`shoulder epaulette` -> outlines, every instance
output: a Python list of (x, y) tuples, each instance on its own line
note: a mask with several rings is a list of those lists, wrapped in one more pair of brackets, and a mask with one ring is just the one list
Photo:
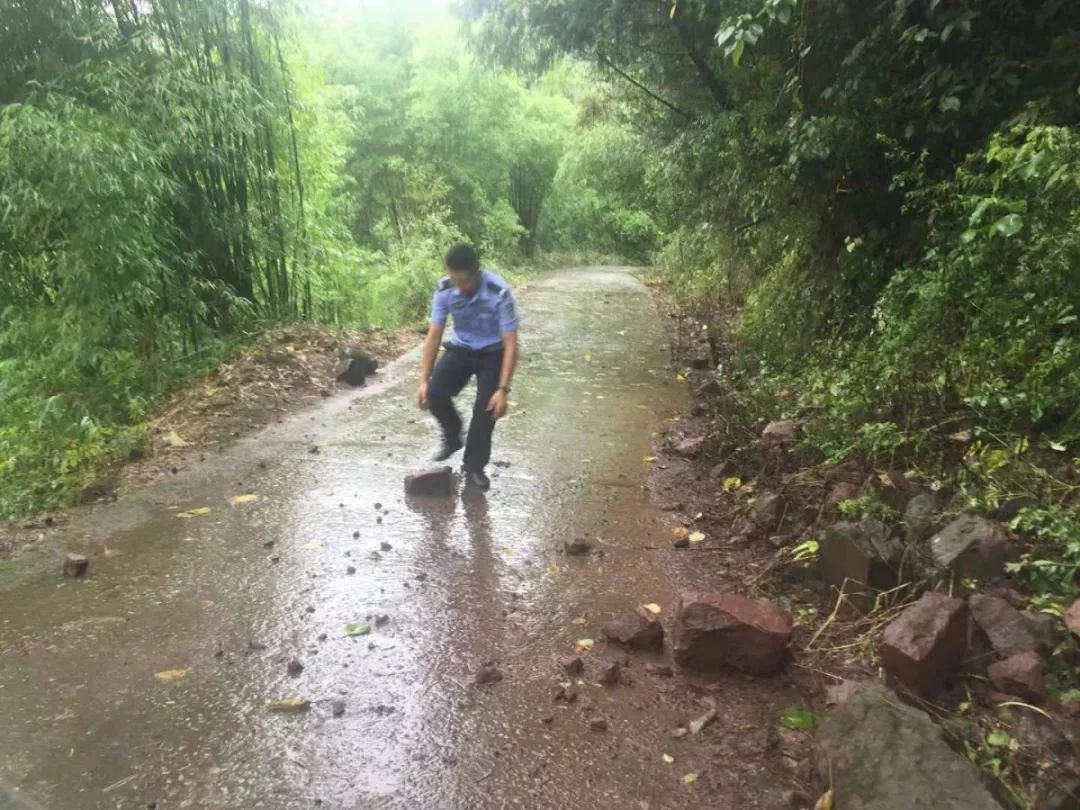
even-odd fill
[(448, 276), (440, 280), (438, 287), (438, 290), (443, 291), (449, 289), (451, 286), (451, 282)]
[(493, 281), (488, 281), (487, 286), (489, 290), (496, 293), (500, 296), (505, 295), (508, 289)]

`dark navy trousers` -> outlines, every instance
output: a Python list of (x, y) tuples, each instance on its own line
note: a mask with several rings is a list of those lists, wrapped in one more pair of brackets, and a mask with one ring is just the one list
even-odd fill
[(476, 351), (449, 344), (433, 370), (428, 392), (430, 410), (439, 423), (448, 442), (460, 440), (462, 420), (452, 401), (475, 375), (477, 382), (477, 394), (465, 447), (464, 466), (469, 471), (482, 472), (490, 461), (492, 438), (495, 422), (487, 409), (490, 399), (498, 389), (504, 350), (500, 345), (491, 350)]

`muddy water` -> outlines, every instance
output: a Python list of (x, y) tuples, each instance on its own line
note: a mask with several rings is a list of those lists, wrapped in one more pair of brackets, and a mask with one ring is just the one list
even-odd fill
[[(49, 808), (176, 807), (217, 808), (657, 808), (698, 806), (697, 796), (681, 777), (705, 766), (688, 753), (671, 765), (662, 761), (674, 722), (635, 656), (628, 685), (603, 687), (594, 682), (602, 662), (620, 657), (601, 640), (600, 625), (620, 610), (653, 601), (667, 607), (672, 593), (650, 547), (663, 543), (643, 487), (650, 435), (683, 404), (648, 292), (628, 271), (589, 269), (546, 277), (521, 295), (523, 357), (509, 417), (497, 428), (493, 492), (411, 502), (402, 495), (401, 476), (424, 460), (435, 444), (433, 426), (413, 405), (415, 355), (386, 370), (376, 386), (332, 399), (263, 432), (187, 475), (92, 511), (54, 542), (0, 571), (0, 801)], [(576, 704), (553, 703), (559, 663), (582, 637), (597, 639)], [(55, 564), (64, 548), (91, 555), (91, 575), (82, 582), (63, 581)], [(563, 542), (587, 533), (600, 552), (584, 559), (561, 554)], [(312, 701), (306, 714), (268, 713), (267, 701), (290, 696)], [(481, 689), (471, 683), (480, 663), (497, 660), (505, 680)], [(346, 635), (349, 624), (371, 624), (367, 636)], [(169, 682), (154, 676), (169, 669), (187, 672)], [(230, 496), (256, 494), (254, 501), (230, 506)], [(305, 665), (298, 677), (286, 672), (294, 657)], [(202, 507), (210, 513), (185, 519), (177, 513)], [(608, 720), (607, 732), (589, 728), (598, 716)], [(334, 699), (345, 700), (345, 714), (333, 717)]]

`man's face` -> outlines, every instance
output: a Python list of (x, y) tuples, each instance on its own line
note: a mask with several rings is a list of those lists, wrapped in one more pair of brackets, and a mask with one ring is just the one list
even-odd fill
[(476, 291), (478, 287), (481, 275), (478, 271), (464, 270), (448, 269), (451, 285), (457, 289), (463, 294), (469, 296), (473, 295)]

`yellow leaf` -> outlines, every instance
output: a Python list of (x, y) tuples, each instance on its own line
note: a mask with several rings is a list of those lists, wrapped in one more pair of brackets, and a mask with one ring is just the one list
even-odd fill
[(643, 461), (647, 463), (655, 462), (656, 461), (656, 457), (652, 456), (645, 456), (644, 458), (643, 456)]
[(177, 448), (189, 446), (189, 442), (185, 440), (174, 430), (168, 433), (163, 439), (164, 443), (170, 447)]
[(649, 603), (644, 605), (645, 609), (646, 609), (652, 613), (657, 615), (661, 613), (661, 608), (658, 604), (654, 603)]
[(583, 625), (587, 623), (587, 619), (584, 617), (577, 617), (572, 620), (571, 624), (576, 625)]
[(155, 673), (155, 678), (162, 682), (169, 682), (175, 680), (181, 679), (186, 677), (188, 673), (188, 669), (172, 669)]
[(210, 507), (201, 507), (184, 512), (178, 513), (177, 518), (190, 518), (207, 515), (212, 511)]
[(676, 376), (676, 380), (680, 382), (684, 382), (686, 378), (683, 374), (677, 374)]
[(831, 789), (821, 796), (815, 805), (815, 810), (832, 810), (833, 806), (833, 793)]
[(693, 784), (697, 779), (699, 774), (696, 772), (692, 772), (684, 775), (682, 779), (683, 783), (687, 785)]
[(724, 479), (722, 486), (722, 488), (725, 493), (729, 493), (739, 488), (742, 483), (740, 477), (729, 477)]
[(894, 484), (891, 477), (886, 473), (882, 473), (878, 475), (879, 481), (887, 488), (895, 488)]
[(235, 506), (254, 502), (258, 500), (258, 495), (252, 494), (243, 494), (232, 496), (229, 500), (230, 505)]
[(678, 538), (685, 538), (689, 537), (690, 533), (688, 528), (684, 527), (678, 527), (673, 530), (673, 534)]
[(586, 638), (584, 639), (580, 639), (575, 642), (575, 652), (582, 653), (591, 651), (594, 645), (594, 640)]
[(668, 764), (672, 764), (674, 762), (674, 758), (670, 755), (665, 752), (662, 756), (663, 761)]
[(692, 543), (702, 543), (705, 539), (705, 534), (699, 531), (695, 531), (689, 535), (689, 541)]
[(294, 712), (305, 711), (310, 708), (310, 701), (302, 698), (286, 698), (270, 701), (267, 705), (268, 710), (274, 712)]
[(552, 563), (547, 566), (547, 574), (554, 575), (559, 573), (560, 569), (558, 565), (554, 563)]

